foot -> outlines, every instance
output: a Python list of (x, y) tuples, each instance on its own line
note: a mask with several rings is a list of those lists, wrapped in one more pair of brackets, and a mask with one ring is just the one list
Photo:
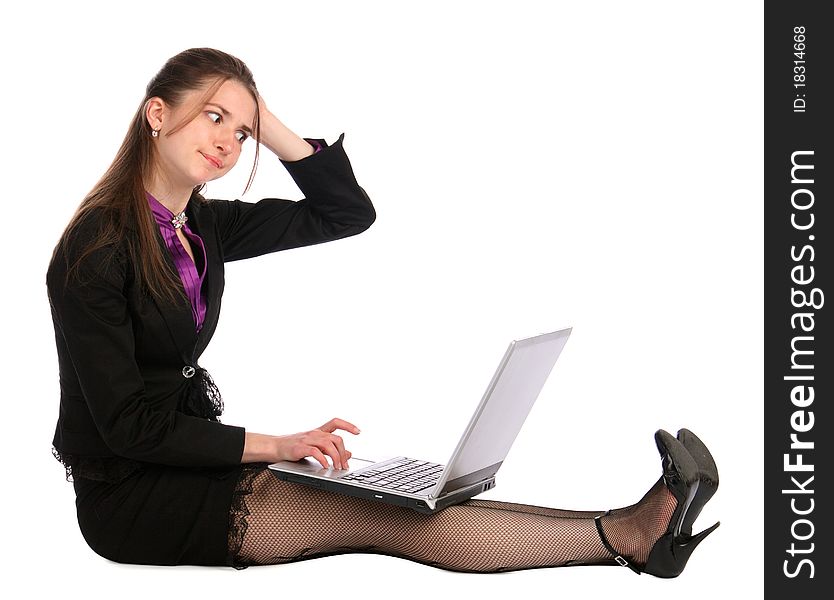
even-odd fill
[[(694, 537), (682, 530), (688, 511), (696, 499), (701, 482), (701, 474), (698, 464), (682, 442), (660, 429), (654, 436), (662, 459), (663, 475), (647, 494), (636, 504), (626, 508), (611, 511), (597, 518), (597, 525), (602, 543), (613, 555), (616, 562), (637, 572), (646, 572), (661, 577), (675, 577), (682, 571), (692, 551), (716, 526)], [(703, 494), (699, 497), (710, 499)]]

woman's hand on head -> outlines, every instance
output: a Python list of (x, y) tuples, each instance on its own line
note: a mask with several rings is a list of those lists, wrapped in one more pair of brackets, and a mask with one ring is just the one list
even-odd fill
[(271, 111), (268, 108), (265, 101), (262, 96), (258, 92), (258, 98), (259, 118), (262, 123), (266, 120), (268, 116), (272, 115)]
[(347, 460), (353, 455), (345, 448), (343, 438), (333, 432), (339, 429), (358, 435), (361, 431), (353, 424), (338, 418), (334, 418), (320, 427), (309, 431), (283, 436), (277, 436), (276, 441), (279, 460), (286, 460), (297, 461), (309, 456), (316, 460), (325, 468), (330, 468), (326, 456), (331, 458), (334, 468), (341, 469), (349, 468)]

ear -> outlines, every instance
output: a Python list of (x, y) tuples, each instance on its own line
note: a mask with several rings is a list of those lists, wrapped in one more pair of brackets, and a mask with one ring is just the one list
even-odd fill
[(151, 128), (157, 130), (161, 129), (164, 115), (168, 112), (166, 103), (160, 97), (152, 97), (146, 101), (145, 108), (145, 116)]

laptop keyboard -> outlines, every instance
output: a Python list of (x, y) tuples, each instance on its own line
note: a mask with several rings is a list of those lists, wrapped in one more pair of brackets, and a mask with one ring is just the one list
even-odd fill
[(404, 458), (377, 468), (372, 468), (348, 474), (340, 479), (371, 485), (395, 491), (412, 492), (417, 492), (434, 486), (443, 470), (444, 465), (413, 459)]

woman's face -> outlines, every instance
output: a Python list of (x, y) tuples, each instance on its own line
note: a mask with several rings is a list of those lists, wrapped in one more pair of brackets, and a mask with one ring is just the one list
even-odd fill
[(170, 136), (166, 134), (182, 121), (202, 95), (206, 88), (189, 92), (180, 106), (174, 109), (155, 100), (156, 104), (150, 104), (149, 112), (151, 127), (160, 129), (158, 137), (154, 138), (158, 157), (157, 166), (162, 172), (158, 174), (174, 188), (190, 189), (205, 182), (220, 178), (233, 168), (241, 153), (243, 142), (252, 135), (257, 106), (250, 92), (238, 82), (228, 79), (201, 108), (201, 112), (190, 122)]

